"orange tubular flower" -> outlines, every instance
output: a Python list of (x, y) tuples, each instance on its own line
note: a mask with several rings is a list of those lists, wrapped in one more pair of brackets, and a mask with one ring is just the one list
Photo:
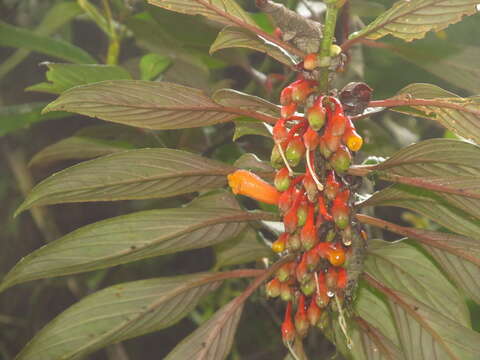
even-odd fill
[(244, 195), (264, 203), (277, 205), (280, 194), (275, 187), (266, 182), (255, 174), (245, 170), (238, 170), (228, 175), (228, 182), (234, 194)]
[(346, 146), (352, 151), (359, 151), (363, 144), (363, 140), (361, 136), (357, 133), (355, 127), (353, 123), (349, 117), (345, 117), (347, 118), (346, 129), (344, 134), (343, 135), (343, 140)]

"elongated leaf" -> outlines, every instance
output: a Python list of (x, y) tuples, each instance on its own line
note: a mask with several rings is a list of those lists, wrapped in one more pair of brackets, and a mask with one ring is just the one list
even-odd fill
[(239, 158), (235, 161), (234, 166), (256, 172), (264, 172), (271, 173), (273, 177), (274, 169), (269, 162), (260, 160), (255, 154), (251, 153), (246, 153)]
[(155, 331), (168, 327), (174, 324), (187, 314), (195, 307), (202, 296), (218, 288), (222, 279), (221, 274), (205, 273), (201, 274), (144, 280), (115, 285), (88, 296), (62, 313), (40, 331), (18, 356), (17, 360), (56, 360), (61, 357), (72, 360), (79, 359), (107, 345)]
[(386, 161), (376, 166), (376, 174), (383, 179), (400, 182), (409, 182), (413, 185), (430, 189), (439, 192), (451, 193), (467, 197), (480, 198), (480, 147), (466, 142), (450, 139), (431, 139), (407, 147), (399, 151)]
[(256, 26), (255, 22), (241, 8), (234, 0), (147, 0), (150, 4), (167, 9), (168, 10), (182, 13), (190, 15), (201, 15), (218, 22), (228, 25), (234, 25), (236, 21)]
[(427, 44), (389, 44), (389, 49), (406, 60), (431, 73), (457, 87), (468, 91), (473, 94), (480, 94), (480, 84), (476, 80), (480, 75), (480, 70), (476, 65), (476, 61), (480, 56), (480, 47), (471, 46), (467, 46), (463, 44), (457, 44), (453, 41), (435, 42), (430, 46)]
[(402, 185), (394, 185), (378, 192), (359, 205), (361, 206), (393, 206), (405, 208), (415, 211), (447, 228), (457, 233), (472, 237), (476, 237), (480, 231), (480, 221), (462, 210), (450, 204), (442, 198), (436, 193), (425, 190)]
[[(57, 30), (72, 20), (72, 19), (83, 12), (76, 2), (60, 2), (55, 4), (50, 8), (41, 22), (33, 31), (36, 34), (46, 36), (53, 34)], [(0, 64), (0, 78), (1, 78), (26, 58), (30, 54), (30, 50), (23, 48), (17, 50), (9, 57)]]
[(37, 279), (89, 271), (113, 266), (165, 254), (210, 246), (232, 238), (239, 235), (249, 221), (258, 220), (258, 214), (230, 208), (189, 208), (144, 211), (109, 219), (85, 226), (57, 240), (46, 245), (27, 256), (20, 262), (5, 276), (0, 289), (4, 289), (18, 283)]
[[(354, 335), (353, 340), (356, 348), (355, 350), (354, 359), (377, 360), (403, 360), (404, 358), (403, 354), (397, 345), (396, 345), (373, 325), (358, 316), (355, 320), (357, 323), (359, 328)], [(358, 352), (359, 346), (364, 351)]]
[(76, 136), (72, 136), (46, 147), (36, 154), (31, 160), (29, 164), (31, 166), (49, 166), (56, 162), (68, 160), (86, 160), (117, 152), (133, 148), (132, 146), (126, 143), (101, 140), (92, 138)]
[(262, 39), (255, 34), (247, 30), (237, 27), (230, 26), (223, 29), (218, 35), (215, 41), (210, 48), (210, 55), (222, 49), (233, 48), (237, 47), (246, 48), (264, 53), (282, 63), (288, 66), (295, 65), (295, 61), (290, 57), (288, 53), (281, 48), (274, 44)]
[(271, 126), (267, 124), (256, 121), (248, 121), (237, 120), (235, 123), (235, 130), (232, 141), (237, 141), (240, 137), (248, 135), (256, 135), (266, 137), (272, 139), (272, 135), (270, 131), (271, 130)]
[(17, 214), (34, 205), (42, 205), (72, 202), (99, 201), (108, 201), (132, 199), (161, 198), (195, 191), (222, 187), (226, 182), (226, 175), (236, 168), (183, 151), (168, 149), (140, 149), (126, 151), (109, 155), (73, 166), (57, 173), (43, 181), (34, 188), (17, 211)]
[(372, 279), (372, 274), (368, 273), (369, 282), (386, 295), (394, 315), (405, 358), (409, 360), (426, 359), (433, 359), (473, 360), (477, 358), (480, 351), (480, 334), (446, 316), (442, 312), (438, 311), (423, 303), (416, 300), (408, 295), (384, 286)]
[(380, 240), (370, 239), (367, 257), (365, 263), (365, 270), (374, 275), (376, 279), (391, 288), (406, 294), (440, 312), (454, 321), (466, 326), (470, 323), (469, 314), (463, 298), (456, 289), (424, 254), (414, 247), (402, 241), (391, 243)]
[(0, 137), (14, 131), (24, 128), (28, 128), (32, 124), (46, 120), (60, 118), (69, 116), (69, 114), (62, 112), (41, 115), (41, 110), (47, 104), (43, 103), (37, 102), (35, 103), (26, 103), (19, 105), (13, 105), (0, 107)]
[(50, 38), (46, 36), (39, 35), (31, 31), (0, 22), (0, 46), (20, 48), (38, 52), (74, 63), (97, 63), (86, 51), (69, 43), (61, 40)]
[(408, 41), (424, 38), (428, 31), (439, 31), (461, 20), (463, 16), (476, 14), (476, 0), (418, 0), (404, 1), (400, 0), (395, 3), (392, 8), (388, 10), (362, 30), (353, 34), (350, 38), (364, 37), (375, 40), (389, 34), (398, 38)]
[(257, 233), (252, 227), (246, 227), (237, 237), (227, 242), (224, 242), (215, 247), (216, 261), (215, 268), (218, 269), (227, 266), (243, 264), (255, 261), (260, 259), (263, 257), (268, 257), (273, 254), (270, 248), (259, 242)]
[(162, 56), (154, 53), (150, 53), (145, 55), (141, 58), (139, 66), (141, 74), (141, 80), (152, 80), (156, 78), (160, 74), (166, 70), (171, 63), (170, 58), (166, 56)]
[(234, 335), (242, 313), (243, 307), (243, 301), (239, 303), (238, 298), (233, 300), (215, 313), (215, 315), (203, 324), (189, 336), (176, 346), (173, 351), (168, 354), (165, 360), (189, 359), (194, 360), (222, 360), (226, 358), (230, 351), (233, 341)]
[[(480, 97), (478, 96), (463, 98), (434, 85), (428, 84), (411, 84), (401, 90), (397, 93), (396, 98), (412, 97), (412, 101), (419, 100), (422, 104), (394, 108), (396, 111), (436, 121), (449, 130), (460, 136), (474, 141), (480, 144)], [(421, 99), (426, 99), (422, 103)]]
[(59, 94), (72, 87), (106, 80), (131, 79), (130, 74), (123, 68), (119, 66), (107, 65), (96, 65), (72, 64), (50, 63), (46, 63), (48, 70), (46, 73), (46, 77), (49, 82), (45, 82), (33, 85), (25, 89), (28, 90), (55, 94)]
[(236, 90), (230, 89), (220, 89), (213, 94), (212, 99), (217, 103), (224, 106), (231, 107), (238, 107), (244, 109), (250, 109), (263, 114), (275, 117), (276, 118), (280, 117), (280, 107), (262, 98), (244, 93)]
[(412, 228), (402, 228), (406, 231), (402, 234), (420, 242), (423, 246), (435, 259), (442, 268), (444, 272), (450, 276), (463, 290), (470, 298), (480, 303), (480, 285), (477, 280), (480, 276), (480, 240), (479, 235), (474, 239), (452, 234)]
[(252, 111), (245, 111), (216, 104), (200, 90), (176, 84), (164, 82), (155, 82), (128, 80), (101, 81), (100, 82), (76, 87), (65, 91), (58, 99), (51, 103), (44, 109), (44, 113), (61, 110), (78, 113), (108, 121), (145, 128), (161, 130), (200, 127), (230, 121), (241, 115), (256, 114)]

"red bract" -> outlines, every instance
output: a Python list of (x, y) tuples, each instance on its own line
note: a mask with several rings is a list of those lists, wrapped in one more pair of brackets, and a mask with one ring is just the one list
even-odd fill
[(325, 277), (325, 283), (328, 290), (328, 293), (329, 297), (333, 297), (334, 293), (336, 292), (337, 284), (337, 279), (338, 275), (336, 269), (329, 267), (327, 270)]
[(328, 292), (325, 280), (325, 274), (321, 272), (317, 272), (317, 288), (318, 290), (315, 297), (316, 304), (322, 309), (326, 307), (329, 303), (330, 299), (326, 292)]
[(305, 189), (309, 201), (314, 202), (317, 196), (318, 192), (318, 188), (309, 170), (308, 169), (303, 180), (303, 185)]
[(289, 188), (285, 191), (280, 194), (278, 202), (278, 207), (281, 212), (284, 213), (291, 207), (293, 203), (293, 199), (297, 196), (296, 194), (298, 191), (292, 183)]
[(345, 229), (349, 225), (350, 215), (350, 211), (348, 203), (350, 193), (348, 189), (338, 193), (334, 200), (331, 209), (333, 218), (335, 223), (339, 229)]
[(301, 259), (296, 268), (296, 278), (300, 284), (302, 284), (306, 282), (311, 278), (312, 274), (308, 272), (306, 261), (305, 253), (304, 253)]
[(348, 279), (347, 272), (345, 268), (338, 268), (337, 271), (338, 274), (337, 279), (337, 289), (343, 290), (346, 288)]

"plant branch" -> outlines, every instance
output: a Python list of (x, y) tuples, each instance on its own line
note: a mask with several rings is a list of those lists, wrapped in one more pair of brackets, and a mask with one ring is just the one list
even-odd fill
[(375, 100), (370, 102), (368, 106), (371, 107), (383, 107), (387, 108), (391, 107), (410, 106), (427, 106), (442, 107), (470, 113), (477, 116), (480, 116), (480, 110), (469, 109), (465, 107), (465, 104), (456, 104), (451, 102), (434, 99), (424, 99), (408, 98), (394, 98), (383, 100)]
[(321, 71), (319, 81), (319, 88), (320, 92), (324, 93), (328, 93), (329, 81), (329, 68), (331, 61), (331, 47), (333, 43), (334, 36), (339, 8), (337, 5), (337, 0), (327, 0), (325, 2), (327, 6), (325, 20), (323, 37), (320, 45), (319, 58), (319, 63)]

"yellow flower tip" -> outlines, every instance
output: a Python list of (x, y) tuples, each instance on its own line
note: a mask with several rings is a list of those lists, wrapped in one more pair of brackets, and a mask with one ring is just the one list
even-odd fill
[(238, 170), (227, 176), (228, 182), (234, 194), (244, 195), (259, 201), (270, 204), (277, 204), (279, 195), (280, 195), (276, 188), (269, 184), (253, 173), (245, 170)]
[(274, 251), (276, 253), (280, 253), (284, 251), (286, 246), (285, 241), (283, 238), (279, 238), (279, 239), (272, 243), (272, 251)]
[(363, 141), (362, 137), (358, 136), (352, 136), (348, 138), (347, 142), (347, 146), (350, 150), (355, 152), (361, 149), (362, 145), (363, 145)]

